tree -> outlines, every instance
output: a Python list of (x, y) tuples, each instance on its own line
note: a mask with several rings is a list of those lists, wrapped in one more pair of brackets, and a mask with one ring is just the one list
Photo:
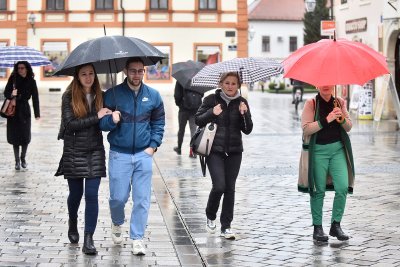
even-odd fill
[(330, 19), (329, 12), (329, 8), (325, 7), (327, 6), (327, 0), (316, 0), (316, 6), (314, 11), (312, 12), (306, 12), (303, 19), (304, 27), (304, 45), (319, 41), (321, 39), (325, 38), (327, 37), (322, 37), (320, 33), (320, 26), (321, 20), (328, 20)]

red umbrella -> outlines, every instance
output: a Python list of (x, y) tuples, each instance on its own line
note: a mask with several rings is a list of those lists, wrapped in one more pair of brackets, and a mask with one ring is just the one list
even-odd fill
[(307, 45), (299, 49), (293, 53), (283, 61), (284, 71), (284, 77), (291, 78), (311, 84), (315, 86), (356, 84), (363, 85), (368, 81), (384, 74), (389, 74), (385, 57), (376, 51), (364, 44), (344, 39), (323, 39), (317, 42)]

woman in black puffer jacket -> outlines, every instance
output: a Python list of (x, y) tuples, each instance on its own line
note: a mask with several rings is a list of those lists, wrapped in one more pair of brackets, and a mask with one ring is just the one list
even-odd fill
[(60, 131), (58, 138), (64, 140), (63, 156), (62, 160), (63, 172), (64, 178), (68, 180), (69, 194), (67, 202), (69, 214), (69, 222), (68, 237), (71, 243), (76, 243), (80, 240), (77, 226), (78, 210), (84, 189), (86, 205), (85, 210), (85, 217), (84, 242), (82, 250), (85, 254), (96, 254), (97, 252), (93, 242), (93, 235), (97, 224), (98, 212), (98, 193), (101, 177), (106, 177), (105, 154), (102, 132), (99, 127), (99, 120), (106, 114), (111, 114), (110, 110), (103, 107), (103, 100), (99, 82), (93, 66), (90, 63), (76, 67), (75, 72), (74, 79), (68, 87), (62, 98), (62, 117)]
[(247, 101), (240, 94), (238, 90), (240, 87), (240, 79), (238, 73), (234, 72), (230, 72), (222, 75), (220, 81), (221, 89), (217, 89), (215, 93), (206, 97), (195, 116), (195, 122), (199, 127), (203, 127), (208, 123), (214, 121), (217, 125), (217, 129), (212, 146), (210, 155), (206, 159), (212, 181), (212, 189), (210, 193), (206, 209), (206, 213), (207, 219), (206, 228), (208, 232), (214, 233), (216, 228), (215, 220), (221, 198), (224, 195), (220, 219), (221, 225), (221, 236), (230, 239), (235, 239), (235, 235), (231, 229), (231, 223), (233, 219), (235, 189), (235, 185), (241, 164), (243, 148), (241, 133), (250, 134), (253, 127), (251, 116)]

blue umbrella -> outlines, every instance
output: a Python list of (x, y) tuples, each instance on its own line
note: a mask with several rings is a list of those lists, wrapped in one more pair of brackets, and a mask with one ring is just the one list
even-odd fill
[(14, 67), (15, 63), (19, 61), (25, 61), (29, 62), (31, 66), (42, 66), (51, 65), (51, 63), (47, 57), (41, 52), (33, 48), (25, 46), (5, 46), (0, 48), (0, 67), (5, 68)]

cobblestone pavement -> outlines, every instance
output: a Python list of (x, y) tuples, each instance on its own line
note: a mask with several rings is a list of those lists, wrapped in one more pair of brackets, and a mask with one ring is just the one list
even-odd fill
[[(326, 245), (313, 243), (308, 196), (297, 192), (296, 176), (301, 143), (300, 117), (294, 111), (289, 95), (278, 95), (250, 92), (249, 100), (255, 126), (252, 134), (244, 137), (245, 150), (241, 169), (237, 184), (235, 214), (232, 226), (238, 235), (235, 241), (222, 240), (217, 234), (211, 235), (205, 232), (205, 207), (211, 184), (209, 175), (202, 177), (198, 160), (188, 157), (189, 130), (186, 134), (182, 156), (177, 156), (172, 149), (176, 145), (177, 119), (177, 109), (174, 105), (172, 94), (163, 93), (167, 117), (165, 141), (155, 156), (152, 202), (148, 228), (146, 234), (147, 255), (139, 257), (131, 255), (128, 237), (128, 223), (124, 225), (126, 239), (122, 246), (114, 246), (110, 237), (110, 221), (108, 207), (108, 179), (103, 180), (100, 188), (100, 212), (98, 225), (94, 238), (99, 252), (98, 256), (85, 256), (81, 251), (81, 244), (70, 245), (67, 236), (67, 214), (66, 199), (68, 191), (65, 179), (53, 176), (61, 156), (62, 142), (56, 140), (60, 114), (60, 93), (49, 93), (41, 96), (42, 120), (32, 122), (32, 141), (28, 151), (28, 171), (14, 172), (12, 147), (6, 143), (4, 119), (0, 119), (0, 146), (2, 150), (0, 172), (0, 266), (7, 266), (233, 266), (400, 266), (400, 234), (398, 228), (400, 221), (400, 181), (397, 177), (400, 170), (399, 134), (395, 121), (383, 121), (379, 123), (368, 121), (355, 121), (351, 135), (356, 165), (356, 183), (354, 195), (349, 196), (342, 227), (352, 237), (347, 243), (331, 239)], [(328, 232), (333, 193), (327, 193), (324, 210), (324, 227)], [(83, 227), (83, 201), (80, 216), (81, 232)], [(131, 203), (125, 210), (130, 211)]]

